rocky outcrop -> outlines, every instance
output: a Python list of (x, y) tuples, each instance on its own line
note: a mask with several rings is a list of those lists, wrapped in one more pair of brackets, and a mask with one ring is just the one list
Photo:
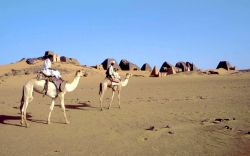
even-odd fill
[(183, 71), (181, 72), (190, 71), (190, 70), (187, 66), (185, 62), (177, 62), (175, 66), (176, 67), (181, 69)]
[(186, 65), (190, 70), (191, 71), (198, 71), (198, 69), (193, 63), (187, 62), (186, 61)]
[(120, 67), (117, 63), (115, 59), (111, 58), (108, 58), (106, 59), (101, 63), (104, 69), (107, 70), (108, 67), (111, 63), (111, 61), (115, 61), (114, 68), (120, 69)]
[(61, 56), (60, 58), (60, 62), (64, 62), (73, 64), (77, 65), (81, 65), (80, 64), (77, 59), (65, 57), (66, 56)]
[(140, 70), (140, 68), (135, 64), (125, 59), (122, 59), (119, 64), (120, 68), (123, 70)]

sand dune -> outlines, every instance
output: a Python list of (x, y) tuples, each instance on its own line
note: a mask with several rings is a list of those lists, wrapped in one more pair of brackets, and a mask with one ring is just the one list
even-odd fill
[[(83, 69), (89, 72), (89, 77), (82, 77), (79, 86), (74, 92), (66, 94), (65, 103), (70, 124), (66, 124), (58, 101), (52, 114), (50, 126), (46, 124), (49, 110), (50, 99), (34, 92), (34, 99), (28, 108), (28, 118), (30, 126), (26, 128), (20, 125), (19, 107), (22, 89), (22, 85), (31, 78), (35, 77), (34, 72), (39, 69), (41, 62), (34, 65), (27, 65), (24, 61), (13, 64), (0, 66), (0, 136), (1, 140), (0, 151), (0, 156), (31, 155), (68, 155), (151, 155), (249, 155), (250, 151), (250, 72), (231, 74), (211, 75), (192, 73), (184, 73), (158, 78), (148, 77), (149, 73), (132, 71), (134, 75), (130, 80), (128, 86), (123, 89), (121, 95), (121, 109), (118, 109), (116, 96), (111, 110), (100, 111), (98, 91), (99, 83), (104, 77), (105, 72), (90, 68), (66, 64), (53, 64), (57, 68), (63, 71), (62, 75), (66, 80), (71, 81), (77, 69)], [(105, 95), (104, 106), (107, 108), (111, 93), (109, 92)], [(28, 73), (22, 72), (13, 75), (13, 69), (20, 71), (29, 71)], [(123, 77), (126, 72), (120, 72)]]

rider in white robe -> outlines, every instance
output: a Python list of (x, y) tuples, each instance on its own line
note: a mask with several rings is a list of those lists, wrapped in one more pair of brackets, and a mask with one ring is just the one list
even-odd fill
[(112, 79), (114, 82), (118, 83), (122, 80), (119, 79), (121, 79), (117, 71), (118, 70), (113, 68), (115, 67), (113, 67), (115, 63), (115, 61), (111, 61), (111, 63), (107, 70), (107, 77)]
[(50, 76), (54, 76), (59, 79), (60, 77), (61, 79), (61, 75), (59, 71), (57, 70), (55, 70), (51, 69), (51, 61), (48, 57), (44, 62), (43, 66), (42, 67), (42, 71), (45, 75)]

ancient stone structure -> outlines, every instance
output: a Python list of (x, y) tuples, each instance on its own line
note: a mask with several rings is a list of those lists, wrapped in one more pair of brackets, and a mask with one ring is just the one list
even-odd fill
[(223, 68), (227, 70), (235, 70), (235, 66), (233, 66), (227, 61), (220, 61), (216, 69)]
[(143, 64), (143, 66), (141, 68), (142, 71), (152, 71), (152, 70), (151, 66), (147, 63)]
[(119, 64), (120, 68), (123, 70), (140, 70), (140, 68), (135, 64), (125, 59), (122, 59)]
[(115, 59), (111, 58), (109, 58), (105, 59), (102, 63), (103, 68), (104, 68), (106, 71), (108, 67), (111, 63), (111, 61), (115, 61), (114, 69), (115, 68), (120, 69), (120, 67), (117, 63)]
[(150, 76), (155, 77), (159, 77), (159, 71), (157, 67), (155, 65), (152, 71)]

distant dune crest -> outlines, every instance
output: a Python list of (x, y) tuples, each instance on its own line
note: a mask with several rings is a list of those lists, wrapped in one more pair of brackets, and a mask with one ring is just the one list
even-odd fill
[[(162, 65), (159, 69), (155, 64), (152, 69), (150, 64), (144, 63), (141, 68), (136, 64), (126, 59), (122, 59), (119, 63), (113, 58), (106, 58), (102, 63), (92, 66), (81, 65), (77, 59), (59, 55), (50, 50), (45, 51), (44, 55), (36, 58), (23, 58), (17, 62), (19, 66), (14, 66), (5, 69), (0, 76), (23, 75), (28, 75), (34, 73), (40, 72), (40, 67), (42, 63), (47, 56), (52, 56), (52, 61), (54, 64), (53, 66), (62, 72), (63, 74), (72, 72), (72, 68), (78, 69), (84, 67), (90, 69), (95, 69), (92, 73), (98, 73), (106, 70), (111, 63), (111, 61), (115, 61), (114, 67), (121, 71), (137, 71), (148, 72), (148, 76), (155, 77), (162, 77), (179, 73), (183, 73), (196, 72), (202, 74), (224, 74), (232, 72), (237, 72), (236, 67), (231, 65), (229, 61), (220, 61), (215, 69), (203, 70), (199, 69), (193, 62), (188, 62), (180, 61), (175, 64), (175, 66), (166, 61)], [(70, 68), (66, 67), (66, 64), (70, 65)], [(23, 67), (20, 66), (20, 62), (21, 63)]]

